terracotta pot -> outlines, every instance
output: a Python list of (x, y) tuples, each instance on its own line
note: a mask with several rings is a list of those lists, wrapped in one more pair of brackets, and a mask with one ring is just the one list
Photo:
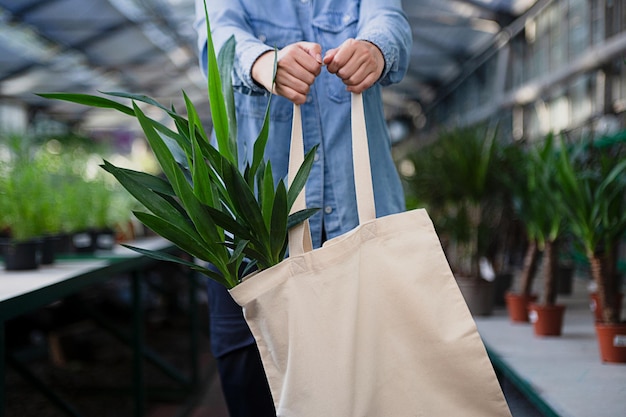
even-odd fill
[(530, 312), (529, 317), (530, 322), (533, 323), (535, 336), (560, 336), (562, 331), (564, 312), (565, 314), (565, 305), (551, 305), (531, 304), (529, 308)]
[[(603, 320), (602, 315), (602, 308), (598, 308), (599, 304), (598, 294), (594, 292), (590, 294), (591, 301), (590, 302), (590, 309), (593, 313), (596, 322)], [(623, 297), (622, 293), (616, 295), (615, 301), (615, 307), (618, 312), (618, 317), (621, 310)]]
[(529, 312), (528, 308), (530, 303), (536, 301), (537, 297), (536, 295), (527, 295), (512, 293), (510, 292), (506, 294), (505, 298), (508, 314), (509, 312), (509, 317), (512, 322), (529, 322)]
[(598, 341), (601, 360), (608, 363), (626, 363), (626, 323), (608, 324), (600, 322), (596, 322), (595, 327)]

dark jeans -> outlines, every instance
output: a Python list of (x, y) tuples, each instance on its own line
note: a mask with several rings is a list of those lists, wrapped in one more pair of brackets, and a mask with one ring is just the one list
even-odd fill
[(231, 417), (276, 417), (274, 406), (269, 387), (256, 345), (249, 345), (220, 356), (217, 360), (218, 369), (224, 395)]

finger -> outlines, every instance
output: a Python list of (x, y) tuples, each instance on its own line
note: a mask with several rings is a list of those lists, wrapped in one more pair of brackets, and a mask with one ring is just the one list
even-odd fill
[[(299, 70), (303, 70), (313, 76), (308, 78), (307, 83), (311, 84), (316, 76), (321, 72), (321, 64), (315, 57), (311, 56), (309, 50), (303, 48), (302, 42), (283, 49), (279, 55), (279, 64), (289, 69), (291, 73), (297, 76), (300, 75), (304, 76), (304, 73)], [(311, 53), (315, 54), (316, 52), (314, 47)]]
[(328, 50), (324, 56), (323, 61), (324, 64), (328, 66), (333, 60), (338, 50), (338, 48), (334, 48), (329, 50)]
[(369, 73), (363, 80), (355, 84), (347, 85), (347, 91), (354, 93), (361, 93), (366, 90), (370, 88), (378, 80), (378, 76), (373, 73)]
[(305, 82), (299, 77), (286, 72), (282, 72), (277, 75), (274, 91), (275, 94), (285, 97), (297, 104), (303, 104), (310, 89), (310, 85)]
[(315, 59), (318, 64), (323, 64), (323, 59), (321, 55), (321, 45), (316, 43), (310, 42), (299, 42), (297, 45), (307, 52), (308, 55)]
[(325, 59), (328, 71), (332, 73), (336, 73), (348, 63), (353, 57), (355, 53), (355, 43), (354, 39), (348, 39), (342, 43), (339, 47), (335, 49), (331, 55), (327, 54), (328, 60)]

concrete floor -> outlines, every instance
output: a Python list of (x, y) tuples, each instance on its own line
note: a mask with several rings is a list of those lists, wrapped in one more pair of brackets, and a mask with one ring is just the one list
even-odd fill
[(497, 308), (492, 316), (476, 318), (477, 326), (485, 344), (497, 363), (504, 369), (547, 416), (574, 417), (626, 417), (626, 364), (605, 364), (601, 363), (594, 327), (594, 319), (591, 312), (586, 280), (580, 277), (575, 279), (572, 294), (559, 296), (557, 302), (566, 305), (562, 335), (557, 337), (539, 337), (534, 335), (533, 326), (529, 323), (513, 323), (509, 320), (505, 307)]

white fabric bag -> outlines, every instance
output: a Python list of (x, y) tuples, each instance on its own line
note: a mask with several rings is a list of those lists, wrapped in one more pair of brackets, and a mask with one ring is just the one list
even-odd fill
[[(243, 309), (245, 318), (257, 342), (276, 408), (278, 417), (511, 417), (508, 407), (473, 320), (452, 274), (431, 221), (425, 210), (421, 209), (375, 219), (374, 206), (362, 97), (353, 94), (352, 122), (355, 174), (360, 224), (355, 230), (325, 243), (322, 248), (311, 250), (310, 234), (306, 223), (290, 232), (290, 257), (274, 267), (251, 276), (229, 292)], [(291, 161), (296, 168), (302, 161), (303, 151), (300, 109), (294, 106)], [(304, 208), (304, 191), (294, 209)]]

